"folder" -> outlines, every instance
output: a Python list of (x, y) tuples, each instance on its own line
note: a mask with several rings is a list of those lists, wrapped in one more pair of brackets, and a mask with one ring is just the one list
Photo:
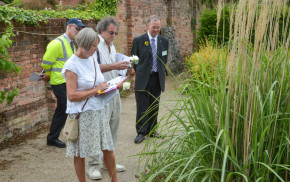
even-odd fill
[(43, 74), (33, 73), (32, 73), (29, 79), (31, 81), (41, 81), (41, 75)]
[[(128, 78), (125, 76), (121, 76), (117, 77), (107, 82), (110, 86), (109, 87), (109, 88), (104, 91), (103, 91), (101, 95), (106, 94), (106, 93), (111, 92), (117, 89), (118, 85), (117, 84), (126, 80)], [(99, 96), (99, 94), (94, 95), (97, 96)], [(115, 96), (117, 93), (116, 91), (116, 93)]]

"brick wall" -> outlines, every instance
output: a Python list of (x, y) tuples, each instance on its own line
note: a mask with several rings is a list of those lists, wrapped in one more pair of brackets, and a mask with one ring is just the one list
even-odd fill
[(119, 35), (115, 37), (114, 44), (115, 45), (117, 52), (119, 52), (125, 54), (129, 53), (128, 52), (128, 46), (127, 44), (129, 40), (128, 39), (128, 27), (129, 23), (127, 17), (128, 19), (127, 13), (127, 9), (126, 0), (120, 0), (119, 2), (118, 9), (118, 13), (115, 18), (116, 20), (119, 24)]
[(189, 1), (188, 0), (184, 1), (172, 0), (171, 3), (171, 14), (170, 20), (172, 25), (175, 29), (176, 38), (180, 49), (181, 56), (184, 58), (191, 54), (192, 53), (193, 45), (193, 36), (191, 28), (191, 17), (190, 12)]
[[(40, 73), (42, 70), (41, 66), (42, 58), (45, 52), (47, 44), (52, 40), (65, 32), (67, 19), (52, 19), (46, 24), (41, 22), (39, 27), (36, 27), (14, 23), (14, 32), (16, 36), (13, 38), (14, 42), (9, 50), (9, 60), (15, 62), (22, 69), (20, 74), (12, 73), (5, 74), (0, 71), (0, 90), (8, 91), (19, 87), (19, 95), (15, 97), (12, 103), (7, 104), (6, 101), (0, 104), (0, 141), (3, 141), (6, 137), (10, 137), (16, 134), (24, 132), (39, 123), (50, 122), (56, 105), (56, 100), (50, 88), (49, 84), (42, 81), (34, 82), (28, 80), (32, 72)], [(95, 27), (97, 21), (84, 21), (85, 24), (91, 27)], [(5, 26), (0, 23), (0, 32), (3, 32)]]
[[(19, 95), (10, 104), (2, 103), (0, 106), (0, 112), (1, 118), (0, 125), (1, 141), (5, 137), (9, 137), (20, 132), (22, 132), (35, 125), (36, 123), (48, 120), (48, 109), (46, 101), (46, 91), (44, 82), (30, 82), (28, 79), (32, 72), (41, 72), (41, 68), (40, 66), (43, 54), (45, 50), (46, 42), (46, 37), (44, 36), (36, 35), (39, 34), (48, 33), (46, 25), (43, 25), (39, 28), (35, 28), (20, 24), (15, 23), (15, 34), (13, 46), (9, 50), (9, 60), (14, 62), (23, 69), (20, 74), (11, 73), (4, 75), (1, 71), (1, 79), (0, 81), (1, 89), (7, 91), (15, 88), (19, 88)], [(0, 32), (3, 32), (3, 25), (1, 25)], [(36, 33), (35, 35), (29, 33)], [(49, 33), (55, 33), (54, 31)]]
[[(0, 142), (6, 138), (18, 133), (24, 132), (31, 128), (38, 123), (50, 122), (55, 108), (56, 101), (49, 84), (42, 81), (36, 82), (28, 81), (29, 77), (32, 72), (41, 72), (41, 61), (47, 45), (51, 40), (65, 32), (65, 26), (68, 19), (50, 19), (47, 24), (41, 23), (39, 27), (35, 27), (14, 23), (14, 32), (16, 36), (13, 38), (14, 42), (12, 46), (9, 50), (9, 60), (14, 62), (23, 69), (20, 74), (10, 73), (5, 75), (0, 71), (0, 90), (7, 91), (16, 88), (20, 89), (19, 94), (12, 103), (8, 104), (5, 102), (0, 105)], [(193, 41), (190, 24), (190, 20), (188, 0), (119, 0), (118, 13), (115, 18), (120, 23), (119, 34), (115, 40), (116, 51), (129, 55), (130, 53), (133, 38), (146, 32), (146, 22), (149, 16), (156, 15), (160, 17), (162, 22), (162, 26), (167, 26), (168, 23), (174, 27), (181, 54), (183, 58), (191, 53)], [(97, 22), (93, 21), (83, 21), (87, 26), (95, 28)], [(4, 25), (0, 23), (0, 32), (4, 31)]]
[[(191, 54), (193, 46), (193, 36), (191, 31), (189, 3), (189, 0), (120, 0), (118, 7), (118, 13), (116, 17), (121, 26), (121, 30), (127, 31), (127, 37), (119, 36), (117, 40), (121, 41), (123, 45), (119, 49), (125, 53), (130, 54), (133, 38), (139, 35), (143, 34), (147, 31), (146, 24), (147, 19), (152, 15), (158, 15), (161, 19), (161, 26), (167, 26), (169, 19), (172, 25), (175, 29), (176, 38), (180, 48), (181, 55), (183, 58)], [(121, 33), (125, 36), (125, 32)]]

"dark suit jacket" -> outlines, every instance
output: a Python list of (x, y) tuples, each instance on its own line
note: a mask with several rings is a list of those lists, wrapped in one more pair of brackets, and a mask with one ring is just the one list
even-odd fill
[[(131, 51), (131, 55), (137, 55), (139, 58), (139, 62), (137, 65), (133, 65), (136, 73), (135, 84), (135, 90), (145, 90), (148, 83), (150, 77), (150, 73), (152, 69), (153, 59), (152, 51), (148, 35), (147, 33), (146, 33), (142, 35), (134, 38), (132, 47)], [(161, 90), (164, 91), (165, 87), (165, 65), (167, 62), (168, 48), (169, 44), (167, 39), (159, 34), (157, 38), (157, 66)], [(148, 42), (148, 45), (144, 44)]]

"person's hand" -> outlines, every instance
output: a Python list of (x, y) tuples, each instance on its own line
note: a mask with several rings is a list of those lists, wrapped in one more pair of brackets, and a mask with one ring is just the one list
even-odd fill
[(118, 84), (117, 82), (117, 87), (118, 89), (122, 89), (123, 87), (123, 82), (119, 82)]
[(119, 61), (121, 62), (116, 62), (115, 65), (114, 64), (116, 70), (123, 70), (128, 68), (129, 67), (129, 63), (131, 62), (127, 61)]
[(41, 76), (41, 80), (45, 81), (49, 81), (50, 80), (50, 76), (45, 73), (44, 72)]
[(102, 91), (102, 92), (106, 90), (109, 86), (110, 85), (106, 82), (103, 82), (101, 83), (96, 87), (98, 91), (99, 90)]
[(128, 75), (133, 75), (135, 72), (135, 70), (131, 68), (134, 68), (132, 67), (128, 69), (127, 72)]

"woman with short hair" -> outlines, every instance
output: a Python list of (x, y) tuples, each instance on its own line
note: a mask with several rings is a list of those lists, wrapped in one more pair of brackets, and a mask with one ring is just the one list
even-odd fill
[(78, 140), (75, 142), (68, 141), (67, 146), (67, 156), (74, 156), (74, 164), (76, 173), (78, 178), (81, 182), (85, 181), (85, 157), (98, 155), (103, 151), (104, 162), (110, 175), (112, 182), (118, 182), (115, 166), (114, 147), (109, 124), (107, 123), (105, 105), (104, 100), (100, 97), (95, 96), (98, 92), (106, 90), (109, 86), (104, 80), (104, 78), (101, 72), (97, 61), (92, 56), (95, 51), (97, 51), (97, 46), (99, 42), (99, 39), (96, 32), (91, 28), (83, 28), (78, 34), (75, 39), (78, 46), (76, 53), (70, 57), (70, 58), (65, 64), (62, 70), (62, 75), (66, 78), (67, 96), (68, 99), (67, 104), (67, 108), (66, 112), (70, 115), (67, 117), (75, 117), (77, 113), (81, 113), (79, 120), (78, 118), (79, 126), (79, 133)]

